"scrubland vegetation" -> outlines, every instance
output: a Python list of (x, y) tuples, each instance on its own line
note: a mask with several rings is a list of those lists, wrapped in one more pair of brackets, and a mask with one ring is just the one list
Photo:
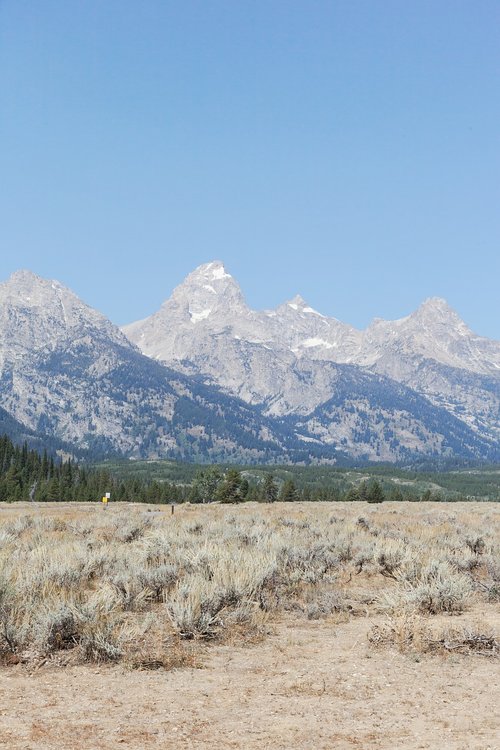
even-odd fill
[(0, 658), (3, 664), (52, 662), (63, 665), (85, 662), (119, 661), (132, 667), (153, 668), (194, 665), (200, 657), (202, 643), (260, 641), (281, 618), (309, 619), (328, 618), (332, 628), (352, 617), (371, 617), (375, 620), (368, 636), (373, 648), (397, 648), (410, 654), (451, 651), (492, 657), (499, 653), (495, 624), (500, 596), (499, 507), (495, 504), (428, 504), (396, 503), (373, 506), (365, 503), (312, 503), (179, 506), (172, 516), (169, 507), (112, 505), (106, 509), (92, 504), (1, 505), (0, 509)]

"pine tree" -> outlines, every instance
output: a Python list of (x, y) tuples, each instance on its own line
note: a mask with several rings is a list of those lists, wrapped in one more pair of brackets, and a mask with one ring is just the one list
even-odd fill
[(218, 486), (216, 497), (219, 502), (224, 503), (237, 503), (243, 500), (240, 489), (241, 485), (241, 473), (235, 469), (229, 469), (226, 473), (223, 482)]
[(210, 467), (208, 469), (198, 472), (193, 482), (190, 494), (190, 501), (195, 502), (210, 503), (216, 499), (218, 489), (224, 477), (221, 471), (216, 467)]
[(278, 488), (274, 480), (274, 476), (271, 472), (267, 472), (265, 475), (263, 488), (262, 493), (263, 500), (270, 503), (275, 502), (278, 498)]
[(367, 487), (366, 496), (367, 502), (372, 503), (381, 503), (384, 501), (385, 497), (384, 493), (380, 484), (377, 480), (372, 480)]
[(298, 496), (297, 489), (292, 479), (287, 479), (283, 484), (280, 492), (279, 497), (280, 502), (293, 502), (297, 500)]
[(345, 500), (349, 502), (355, 502), (360, 500), (360, 496), (357, 488), (353, 486), (347, 491), (345, 498)]

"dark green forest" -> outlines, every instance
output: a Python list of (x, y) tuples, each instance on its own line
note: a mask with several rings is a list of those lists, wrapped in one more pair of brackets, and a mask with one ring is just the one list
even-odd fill
[(48, 454), (46, 450), (42, 453), (28, 447), (26, 442), (21, 446), (16, 445), (7, 437), (0, 437), (0, 500), (9, 502), (21, 500), (46, 501), (100, 501), (105, 492), (110, 492), (112, 500), (118, 501), (163, 502), (181, 502), (187, 498), (187, 488), (166, 482), (159, 482), (131, 476), (120, 476), (119, 472), (111, 472), (107, 467), (95, 467), (76, 463), (70, 459), (60, 459)]
[(500, 466), (463, 468), (446, 471), (428, 471), (406, 470), (387, 465), (352, 468), (325, 466), (234, 466), (189, 464), (172, 461), (108, 461), (93, 465), (30, 448), (27, 443), (17, 445), (4, 435), (0, 440), (0, 501), (100, 501), (105, 492), (110, 492), (112, 501), (159, 503), (185, 502), (202, 503), (215, 501), (233, 503), (248, 501), (268, 502), (281, 501), (350, 501), (363, 500), (375, 503), (386, 501), (444, 501), (475, 500), (500, 501)]

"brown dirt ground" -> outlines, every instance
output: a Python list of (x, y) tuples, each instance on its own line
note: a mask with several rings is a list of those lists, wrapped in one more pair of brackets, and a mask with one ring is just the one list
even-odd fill
[(2, 670), (0, 689), (0, 747), (12, 750), (110, 750), (118, 747), (195, 749), (208, 748), (252, 748), (280, 750), (340, 750), (356, 748), (468, 750), (492, 750), (499, 747), (500, 725), (497, 714), (499, 694), (498, 662), (477, 656), (423, 655), (418, 660), (389, 648), (374, 649), (367, 641), (367, 631), (380, 619), (367, 617), (339, 623), (332, 620), (296, 622), (289, 618), (274, 625), (271, 634), (259, 644), (240, 646), (212, 646), (204, 651), (201, 669), (138, 671), (119, 666), (43, 667), (34, 673), (19, 665)]

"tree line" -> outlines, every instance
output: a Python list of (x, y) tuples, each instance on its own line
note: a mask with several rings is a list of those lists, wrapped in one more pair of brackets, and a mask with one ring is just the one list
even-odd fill
[(381, 503), (387, 498), (380, 483), (375, 479), (363, 483), (357, 488), (352, 487), (346, 493), (335, 487), (314, 487), (304, 486), (299, 489), (291, 477), (278, 482), (271, 471), (265, 472), (262, 480), (249, 482), (241, 471), (231, 467), (224, 472), (216, 466), (198, 472), (191, 485), (188, 500), (195, 503), (208, 503), (212, 502), (233, 503), (252, 501), (272, 503), (273, 502), (315, 501), (364, 500), (371, 503)]
[(17, 501), (21, 500), (46, 501), (79, 501), (84, 502), (99, 501), (106, 492), (111, 493), (111, 500), (159, 503), (166, 502), (182, 502), (187, 499), (189, 488), (131, 477), (123, 478), (104, 468), (94, 468), (81, 464), (76, 464), (73, 460), (54, 457), (45, 450), (41, 453), (28, 447), (26, 443), (21, 446), (15, 445), (6, 435), (0, 438), (0, 501)]
[(199, 469), (191, 481), (173, 482), (158, 480), (109, 469), (102, 466), (96, 467), (75, 463), (71, 458), (60, 458), (28, 448), (27, 444), (15, 445), (6, 435), (0, 438), (0, 501), (77, 501), (86, 502), (99, 501), (105, 493), (110, 492), (112, 501), (155, 503), (180, 503), (188, 501), (192, 503), (237, 503), (249, 501), (265, 502), (324, 501), (363, 501), (378, 503), (388, 500), (439, 500), (443, 498), (427, 490), (421, 495), (404, 494), (398, 486), (380, 482), (374, 478), (343, 488), (333, 485), (320, 485), (304, 482), (299, 485), (291, 478), (277, 478), (270, 469), (256, 477), (234, 467), (226, 468), (215, 466)]

